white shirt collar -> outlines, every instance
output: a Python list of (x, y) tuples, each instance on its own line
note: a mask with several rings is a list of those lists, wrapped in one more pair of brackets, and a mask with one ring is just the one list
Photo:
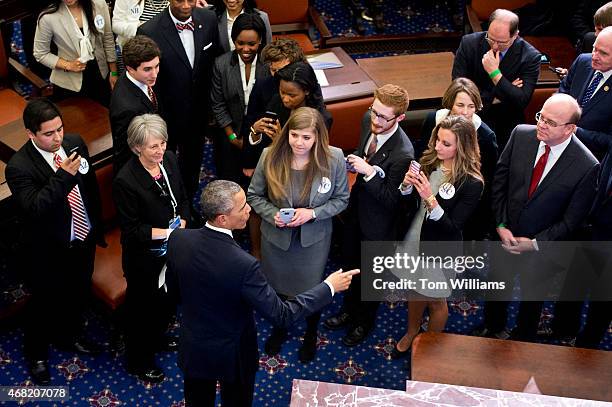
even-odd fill
[(377, 151), (387, 140), (391, 138), (391, 137), (397, 130), (400, 124), (396, 122), (394, 126), (388, 131), (384, 133), (377, 134)]
[(174, 17), (169, 7), (168, 6), (168, 11), (172, 20), (176, 26), (177, 23), (186, 24), (192, 21), (192, 16), (190, 16), (187, 20), (183, 21), (181, 21)]
[(233, 235), (231, 230), (223, 228), (220, 228), (212, 225), (208, 222), (206, 222), (205, 227), (206, 227), (212, 230), (226, 234), (233, 238)]
[(129, 80), (144, 92), (147, 97), (148, 97), (148, 86), (132, 77), (126, 69), (126, 75)]
[(40, 153), (43, 158), (51, 167), (54, 171), (58, 171), (57, 170), (54, 160), (54, 155), (57, 154), (64, 160), (66, 158), (66, 154), (62, 146), (55, 152), (49, 152), (41, 149), (36, 145), (32, 139), (30, 139), (31, 142), (35, 149)]
[[(572, 134), (563, 142), (554, 146), (550, 146), (550, 154), (557, 158), (562, 154), (567, 147), (571, 141), (574, 134)], [(544, 145), (546, 144), (542, 141), (540, 141), (539, 148), (538, 152), (539, 151), (545, 149)]]
[[(226, 16), (228, 23), (233, 23), (238, 16), (237, 16), (234, 18), (230, 17), (229, 12), (226, 8)], [(243, 14), (245, 12), (243, 7), (239, 15)]]

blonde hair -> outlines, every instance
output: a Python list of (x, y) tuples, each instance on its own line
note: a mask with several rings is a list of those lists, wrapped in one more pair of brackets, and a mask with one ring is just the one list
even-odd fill
[(472, 122), (462, 116), (453, 116), (451, 115), (442, 120), (434, 129), (427, 148), (420, 161), (424, 173), (428, 176), (441, 164), (441, 160), (437, 156), (435, 149), (438, 133), (440, 129), (445, 129), (451, 131), (456, 137), (457, 150), (447, 182), (454, 184), (461, 181), (467, 176), (471, 176), (479, 180), (484, 183), (482, 175), (480, 171), (480, 152), (475, 128)]
[(329, 141), (328, 132), (323, 118), (320, 112), (310, 107), (302, 107), (293, 111), (281, 133), (274, 141), (265, 159), (264, 166), (264, 172), (267, 181), (269, 197), (273, 200), (288, 199), (291, 180), (291, 166), (293, 155), (289, 140), (289, 130), (298, 130), (311, 129), (315, 135), (315, 140), (310, 152), (309, 161), (305, 169), (306, 173), (306, 178), (303, 189), (300, 194), (300, 200), (308, 199), (312, 184), (317, 176), (329, 176), (331, 155), (329, 147)]

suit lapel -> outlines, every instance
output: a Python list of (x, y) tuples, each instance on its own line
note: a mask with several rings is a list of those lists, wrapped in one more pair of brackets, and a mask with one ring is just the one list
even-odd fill
[(40, 172), (43, 179), (47, 179), (52, 176), (54, 172), (47, 162), (33, 145), (31, 140), (28, 140), (26, 149), (29, 157), (35, 168)]
[[(177, 30), (170, 15), (168, 7), (164, 12), (165, 13), (161, 21), (162, 21), (161, 28), (162, 34), (168, 43), (180, 58), (183, 63), (191, 70), (192, 68), (180, 38)], [(195, 30), (194, 32), (194, 45), (195, 43)]]
[(59, 7), (58, 12), (60, 16), (60, 22), (62, 25), (67, 36), (70, 40), (79, 55), (80, 55), (80, 42), (75, 32), (79, 28), (76, 28), (76, 24), (72, 15), (67, 7), (64, 2), (61, 2)]
[(200, 55), (204, 46), (204, 29), (202, 23), (196, 16), (197, 13), (192, 13), (192, 17), (194, 24), (194, 67), (193, 69), (195, 73), (199, 69), (199, 65)]
[(539, 148), (539, 140), (534, 136), (529, 138), (530, 144), (526, 155), (528, 162), (522, 167), (524, 168), (523, 179), (524, 191), (525, 197), (527, 197), (530, 184), (531, 184), (531, 180), (534, 166), (535, 166), (535, 160), (537, 156)]
[(389, 156), (397, 143), (397, 141), (399, 138), (399, 132), (400, 128), (398, 128), (393, 134), (378, 150), (371, 158), (369, 162), (370, 165), (378, 165), (383, 163)]
[(539, 195), (545, 191), (551, 184), (554, 184), (556, 179), (560, 176), (565, 173), (566, 170), (570, 169), (572, 164), (575, 160), (576, 156), (576, 145), (572, 137), (572, 140), (557, 160), (554, 165), (542, 180), (535, 190), (531, 199), (535, 199)]
[(138, 86), (136, 86), (126, 75), (122, 79), (125, 81), (127, 89), (132, 95), (140, 100), (145, 106), (145, 107), (151, 111), (155, 110), (153, 105), (151, 101)]
[[(243, 106), (245, 106), (244, 93), (242, 86), (242, 82), (241, 71), (238, 59), (240, 58), (235, 52), (230, 59), (230, 64), (228, 72), (229, 80), (230, 80), (229, 84), (239, 96)], [(254, 70), (251, 68), (251, 75), (254, 75)]]
[[(601, 101), (606, 97), (609, 91), (610, 87), (612, 87), (612, 75), (597, 91), (585, 105), (583, 108), (583, 116), (587, 112), (594, 106)], [(589, 79), (585, 85), (585, 89), (583, 89), (582, 96), (586, 88), (590, 83), (592, 79), (594, 72), (591, 72)]]

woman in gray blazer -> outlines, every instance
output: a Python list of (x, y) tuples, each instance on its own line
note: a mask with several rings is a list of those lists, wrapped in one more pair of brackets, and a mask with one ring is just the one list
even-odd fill
[(238, 16), (245, 13), (258, 15), (265, 24), (265, 39), (266, 43), (272, 42), (272, 31), (267, 13), (256, 8), (257, 6), (255, 0), (217, 0), (215, 3), (215, 11), (218, 17), (219, 37), (220, 44), (224, 52), (232, 51), (236, 48), (231, 38), (232, 26), (235, 22)]
[(236, 49), (220, 56), (214, 61), (211, 91), (211, 105), (215, 118), (216, 123), (220, 130), (215, 139), (215, 153), (217, 174), (220, 179), (228, 179), (244, 185), (242, 171), (241, 152), (243, 141), (241, 130), (251, 92), (256, 82), (270, 76), (269, 70), (260, 57), (260, 51), (266, 44), (265, 32), (266, 28), (261, 18), (256, 14), (245, 13), (238, 16), (233, 26), (231, 36)]
[[(50, 80), (56, 87), (56, 98), (78, 94), (86, 96), (98, 101), (107, 107), (110, 99), (110, 92), (117, 79), (116, 56), (108, 6), (104, 0), (54, 0), (50, 7), (41, 13), (38, 20), (34, 41), (33, 54), (36, 60), (52, 70)], [(51, 52), (51, 42), (57, 46), (57, 55)]]
[[(330, 249), (332, 230), (332, 218), (347, 207), (349, 195), (344, 155), (340, 149), (329, 146), (328, 132), (323, 118), (319, 111), (308, 107), (301, 107), (294, 111), (271, 147), (265, 149), (260, 158), (248, 190), (247, 199), (254, 211), (261, 216), (262, 250), (262, 269), (270, 283), (281, 296), (289, 297), (297, 295), (321, 282)], [(317, 330), (320, 312), (307, 317), (307, 328), (302, 346), (299, 351), (299, 358), (303, 363), (313, 360), (316, 352)], [(276, 355), (287, 336), (287, 331), (276, 326), (265, 344), (266, 354)]]

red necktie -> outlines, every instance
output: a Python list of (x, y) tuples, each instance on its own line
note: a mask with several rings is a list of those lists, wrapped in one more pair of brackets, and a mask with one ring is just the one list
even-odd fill
[(372, 133), (372, 138), (365, 157), (366, 161), (369, 161), (371, 158), (376, 152), (377, 144), (378, 140), (377, 139), (377, 135), (373, 134)]
[[(78, 185), (75, 185), (68, 195), (68, 199), (72, 213), (73, 226), (75, 238), (82, 241), (85, 240), (90, 230), (87, 220), (85, 209)], [(63, 160), (58, 154), (54, 154), (54, 162), (57, 168), (59, 168)]]
[(537, 188), (537, 187), (542, 177), (547, 161), (550, 151), (550, 147), (547, 145), (545, 145), (545, 151), (543, 155), (539, 159), (533, 169), (531, 181), (530, 186), (528, 192), (528, 198), (532, 198), (531, 197)]
[(176, 23), (176, 27), (179, 33), (180, 33), (184, 30), (187, 30), (194, 31), (194, 25), (193, 21), (191, 21), (187, 23)]
[(157, 112), (158, 110), (158, 105), (156, 95), (151, 86), (147, 86), (148, 96), (150, 100), (151, 101), (155, 111)]

